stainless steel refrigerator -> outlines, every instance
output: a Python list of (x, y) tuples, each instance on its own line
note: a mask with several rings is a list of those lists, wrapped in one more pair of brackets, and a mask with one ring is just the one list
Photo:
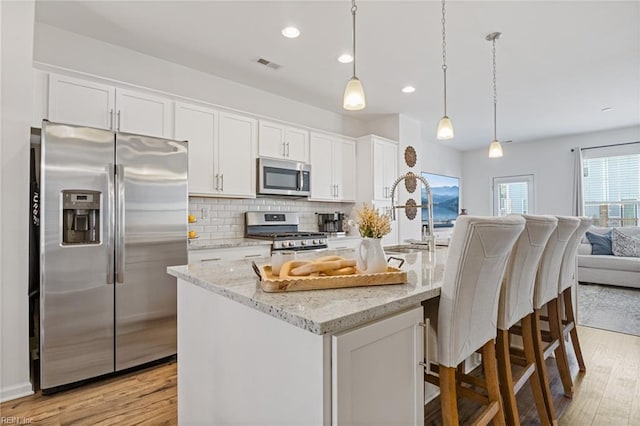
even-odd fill
[(40, 387), (45, 390), (150, 362), (176, 354), (176, 279), (166, 274), (166, 266), (187, 264), (187, 224), (188, 204), (187, 181), (187, 143), (105, 130), (45, 122), (42, 129), (40, 174), (41, 178), (40, 283)]

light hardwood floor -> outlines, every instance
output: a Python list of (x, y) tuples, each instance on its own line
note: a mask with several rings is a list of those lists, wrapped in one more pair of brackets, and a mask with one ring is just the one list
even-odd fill
[[(38, 425), (124, 425), (141, 424), (156, 425), (177, 423), (177, 363), (170, 363), (83, 386), (79, 388), (48, 396), (38, 394), (0, 404), (0, 415), (12, 419), (24, 419)], [(640, 337), (610, 332), (593, 328), (579, 327), (579, 334), (588, 371), (584, 376), (577, 376), (577, 366), (572, 366), (575, 379), (575, 393), (572, 401), (563, 397), (558, 377), (552, 378), (556, 385), (552, 387), (554, 402), (562, 414), (559, 422), (561, 426), (609, 425), (613, 426), (640, 425)], [(534, 407), (528, 412), (527, 392), (517, 394), (523, 424), (538, 424)], [(437, 424), (430, 415), (425, 424)], [(557, 376), (557, 370), (551, 369), (550, 374)], [(574, 359), (572, 352), (569, 357)]]

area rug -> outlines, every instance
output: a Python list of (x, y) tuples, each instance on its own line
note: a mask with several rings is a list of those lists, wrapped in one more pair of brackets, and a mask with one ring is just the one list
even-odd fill
[(601, 329), (640, 336), (640, 289), (592, 284), (579, 284), (578, 289), (578, 324)]

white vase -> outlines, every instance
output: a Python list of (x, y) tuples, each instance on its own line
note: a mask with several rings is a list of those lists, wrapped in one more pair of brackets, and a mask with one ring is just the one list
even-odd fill
[(378, 238), (362, 238), (360, 244), (359, 248), (356, 253), (357, 257), (357, 268), (362, 273), (374, 273), (387, 272), (387, 263), (382, 245), (382, 239)]

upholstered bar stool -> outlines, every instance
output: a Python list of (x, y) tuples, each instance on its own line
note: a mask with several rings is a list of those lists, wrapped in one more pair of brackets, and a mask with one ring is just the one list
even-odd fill
[[(558, 321), (563, 325), (563, 336), (570, 332), (571, 340), (579, 367), (580, 372), (585, 372), (586, 368), (582, 354), (577, 332), (573, 307), (572, 294), (572, 289), (577, 282), (576, 269), (576, 255), (578, 246), (587, 229), (592, 225), (592, 219), (585, 217), (579, 217), (580, 223), (578, 227), (567, 243), (562, 262), (560, 272), (558, 294), (559, 300), (558, 309), (563, 301), (564, 312), (564, 316), (559, 308), (555, 313), (559, 317)], [(560, 341), (564, 345), (564, 338)]]
[[(499, 292), (510, 250), (524, 228), (525, 220), (519, 216), (497, 217), (460, 216), (457, 220), (449, 247), (437, 312), (427, 311), (427, 316), (432, 324), (437, 314), (437, 366), (430, 366), (425, 373), (425, 380), (440, 387), (443, 425), (458, 425), (457, 395), (471, 398), (487, 406), (477, 415), (476, 424), (487, 424), (493, 419), (496, 424), (504, 424), (504, 414), (502, 408), (496, 367), (495, 344)], [(474, 385), (485, 385), (487, 396), (462, 384), (471, 378), (459, 374), (456, 378), (457, 366), (480, 348), (482, 352), (482, 359), (486, 380), (474, 379), (470, 383)]]
[[(556, 228), (552, 233), (547, 243), (537, 272), (534, 290), (534, 314), (532, 324), (532, 328), (534, 336), (534, 350), (536, 358), (536, 365), (542, 386), (544, 396), (551, 422), (556, 423), (555, 411), (552, 403), (545, 360), (551, 353), (555, 352), (556, 361), (566, 396), (571, 397), (573, 392), (565, 349), (561, 343), (562, 335), (561, 327), (555, 315), (549, 315), (549, 332), (543, 332), (541, 326), (542, 309), (546, 306), (548, 312), (555, 312), (558, 308), (558, 282), (560, 270), (565, 249), (572, 235), (580, 224), (580, 220), (575, 217), (557, 216), (558, 223)], [(542, 339), (544, 333), (544, 340), (550, 342), (546, 348)]]
[[(525, 228), (511, 251), (500, 294), (498, 314), (498, 325), (496, 347), (501, 394), (503, 399), (506, 420), (508, 425), (520, 425), (515, 395), (529, 380), (541, 424), (548, 425), (550, 420), (536, 367), (532, 329), (533, 309), (533, 296), (536, 273), (546, 245), (558, 222), (554, 216), (542, 216), (522, 215), (526, 222)], [(523, 352), (510, 348), (510, 331), (512, 330), (522, 336)], [(521, 375), (514, 380), (512, 369), (512, 355), (514, 363), (523, 367)], [(518, 355), (523, 355), (524, 362), (522, 360)]]

